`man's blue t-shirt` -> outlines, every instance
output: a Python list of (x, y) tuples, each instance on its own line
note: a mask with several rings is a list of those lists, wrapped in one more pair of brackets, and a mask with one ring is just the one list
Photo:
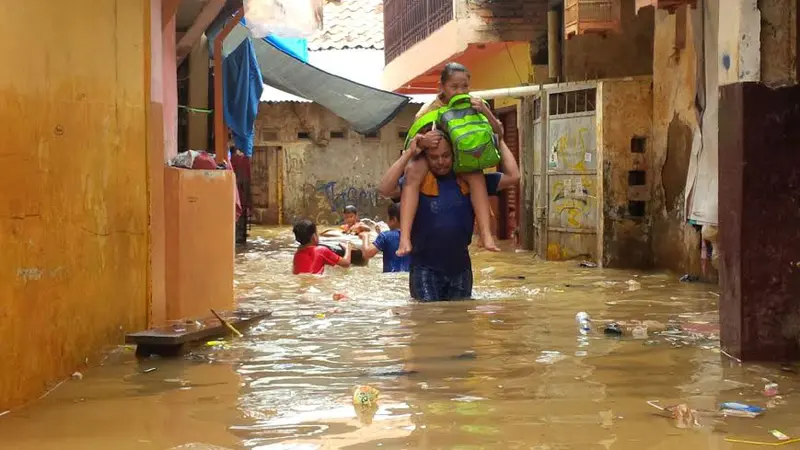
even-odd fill
[(399, 247), (400, 237), (400, 230), (396, 229), (380, 233), (374, 242), (375, 247), (383, 253), (383, 272), (408, 272), (410, 265), (410, 256), (399, 257), (396, 253)]
[[(446, 274), (456, 274), (472, 268), (468, 248), (472, 240), (475, 216), (469, 196), (462, 194), (454, 173), (443, 177), (437, 177), (440, 195), (431, 197), (421, 194), (419, 204), (412, 229), (412, 246), (411, 265), (425, 267)], [(496, 195), (501, 173), (486, 174), (487, 191), (491, 195)]]

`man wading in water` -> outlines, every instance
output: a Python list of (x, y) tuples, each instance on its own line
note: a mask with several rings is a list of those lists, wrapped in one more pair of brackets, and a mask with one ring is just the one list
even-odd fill
[[(468, 248), (473, 238), (475, 216), (467, 188), (458, 181), (453, 171), (453, 151), (447, 136), (443, 134), (437, 145), (431, 148), (422, 148), (424, 131), (421, 130), (411, 143), (409, 148), (390, 168), (383, 177), (379, 186), (380, 194), (390, 198), (396, 198), (400, 196), (404, 170), (413, 157), (423, 153), (438, 189), (421, 189), (418, 208), (412, 227), (412, 248), (409, 281), (409, 287), (412, 298), (422, 301), (445, 301), (471, 299), (473, 278), (471, 262)], [(518, 165), (504, 141), (500, 141), (501, 161), (501, 172), (486, 174), (486, 186), (490, 195), (496, 195), (500, 191), (518, 183), (520, 178)]]

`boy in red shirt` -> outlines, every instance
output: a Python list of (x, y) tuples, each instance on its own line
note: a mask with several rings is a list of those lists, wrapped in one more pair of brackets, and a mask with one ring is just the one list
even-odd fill
[(319, 239), (317, 232), (316, 225), (309, 220), (303, 219), (296, 223), (293, 228), (294, 235), (300, 246), (294, 256), (293, 263), (293, 274), (323, 274), (326, 265), (334, 266), (349, 267), (351, 264), (351, 245), (348, 243), (345, 249), (345, 255), (341, 257), (327, 247), (318, 245)]

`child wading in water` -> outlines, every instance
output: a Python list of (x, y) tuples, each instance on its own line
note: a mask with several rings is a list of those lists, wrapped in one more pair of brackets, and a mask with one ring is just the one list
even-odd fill
[[(396, 255), (404, 256), (412, 252), (411, 231), (419, 201), (420, 189), (426, 177), (431, 176), (425, 158), (414, 158), (405, 169), (405, 179), (402, 190), (401, 199), (400, 230), (400, 243)], [(469, 185), (470, 198), (475, 213), (481, 243), (484, 248), (490, 251), (499, 251), (492, 236), (490, 219), (491, 215), (489, 199), (484, 174), (479, 172), (457, 174)], [(469, 94), (470, 88), (470, 74), (466, 67), (458, 63), (451, 62), (444, 66), (440, 79), (441, 91), (434, 100), (423, 106), (417, 114), (417, 120), (427, 113), (448, 105), (451, 99), (456, 95)], [(472, 107), (488, 119), (495, 133), (502, 139), (502, 125), (481, 98), (471, 98)], [(428, 131), (421, 140), (422, 148), (435, 148), (443, 137), (439, 130)]]

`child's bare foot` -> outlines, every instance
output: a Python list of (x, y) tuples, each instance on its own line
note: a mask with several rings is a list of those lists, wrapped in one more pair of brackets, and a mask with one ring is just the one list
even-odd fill
[(401, 240), (399, 244), (398, 249), (396, 252), (396, 255), (402, 257), (407, 255), (411, 253), (412, 248), (411, 241)]
[(493, 252), (499, 252), (501, 251), (499, 247), (497, 247), (493, 238), (491, 235), (485, 237), (481, 236), (479, 240), (479, 247), (483, 248), (488, 251)]

